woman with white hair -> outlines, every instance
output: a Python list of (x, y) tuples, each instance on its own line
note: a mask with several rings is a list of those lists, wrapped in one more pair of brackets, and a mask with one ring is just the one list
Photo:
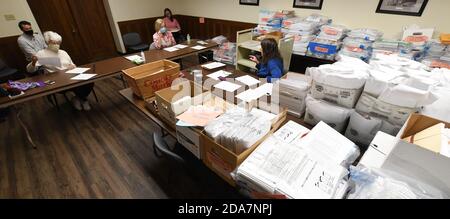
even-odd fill
[(177, 44), (172, 34), (166, 27), (165, 23), (163, 19), (157, 19), (155, 22), (155, 33), (153, 36), (153, 46), (157, 49), (161, 49), (173, 46)]
[[(27, 65), (27, 71), (31, 73), (36, 71), (40, 69), (43, 69), (45, 73), (51, 73), (59, 71), (63, 71), (73, 69), (77, 66), (72, 62), (71, 58), (66, 51), (59, 49), (62, 42), (62, 38), (59, 34), (49, 31), (44, 33), (44, 39), (48, 46), (47, 48), (40, 51), (35, 54), (32, 58), (32, 62)], [(92, 91), (94, 86), (94, 83), (89, 84), (85, 85), (72, 89), (75, 94), (75, 98), (72, 98), (72, 103), (75, 108), (80, 111), (84, 109), (84, 110), (89, 111), (91, 108), (87, 98)], [(45, 64), (44, 65), (39, 63), (39, 60), (49, 59), (47, 58), (55, 58), (59, 59), (58, 66)]]

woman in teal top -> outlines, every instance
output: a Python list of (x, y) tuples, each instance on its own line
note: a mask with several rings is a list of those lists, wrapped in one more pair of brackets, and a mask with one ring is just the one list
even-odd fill
[(260, 61), (254, 56), (250, 56), (250, 60), (257, 64), (258, 73), (258, 77), (267, 79), (268, 83), (272, 83), (272, 79), (278, 79), (283, 76), (284, 70), (283, 59), (279, 51), (277, 42), (273, 38), (264, 39), (261, 43), (262, 52), (262, 57)]

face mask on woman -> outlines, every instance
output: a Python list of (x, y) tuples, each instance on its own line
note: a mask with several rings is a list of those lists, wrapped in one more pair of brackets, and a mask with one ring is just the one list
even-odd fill
[(49, 44), (48, 47), (48, 49), (56, 53), (58, 53), (58, 52), (60, 49), (60, 45), (56, 44)]
[(168, 30), (164, 27), (163, 26), (160, 30), (160, 33), (165, 34), (167, 31)]

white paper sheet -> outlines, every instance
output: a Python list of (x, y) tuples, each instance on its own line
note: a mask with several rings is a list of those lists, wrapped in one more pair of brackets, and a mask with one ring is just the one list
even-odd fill
[(203, 45), (207, 45), (208, 43), (204, 41), (197, 41), (197, 43)]
[(202, 67), (207, 69), (209, 70), (219, 68), (224, 67), (227, 65), (219, 62), (212, 62), (214, 63), (210, 63), (208, 64), (202, 65)]
[(38, 57), (38, 62), (40, 65), (47, 66), (52, 66), (61, 67), (61, 65), (62, 65), (59, 57)]
[(223, 77), (225, 78), (231, 75), (232, 75), (232, 73), (225, 71), (222, 70), (215, 72), (211, 74), (210, 74), (206, 76), (215, 80), (220, 80), (219, 77)]
[(138, 55), (134, 55), (125, 57), (127, 59), (132, 62), (136, 60), (142, 60), (142, 57)]
[(70, 79), (73, 80), (87, 80), (91, 79), (91, 78), (96, 76), (98, 74), (81, 74), (77, 76), (76, 76)]
[(223, 90), (230, 92), (233, 92), (237, 90), (243, 86), (239, 85), (226, 81), (223, 81), (219, 83), (214, 86), (215, 88)]
[(81, 74), (89, 70), (91, 68), (76, 68), (71, 70), (70, 70), (65, 73), (69, 74)]
[(175, 47), (170, 47), (168, 48), (164, 48), (165, 51), (172, 52), (178, 51), (179, 49)]
[(189, 47), (186, 45), (179, 44), (175, 46), (174, 47), (174, 48), (183, 49)]
[(203, 46), (198, 46), (200, 45), (192, 47), (190, 48), (197, 50), (202, 50), (207, 48)]
[(248, 86), (252, 86), (256, 85), (260, 83), (260, 81), (250, 76), (246, 75), (247, 76), (244, 76), (236, 78), (236, 80)]
[(265, 95), (269, 95), (271, 96), (273, 92), (273, 84), (269, 83), (267, 83), (255, 89), (256, 93), (259, 95), (258, 99), (259, 98)]

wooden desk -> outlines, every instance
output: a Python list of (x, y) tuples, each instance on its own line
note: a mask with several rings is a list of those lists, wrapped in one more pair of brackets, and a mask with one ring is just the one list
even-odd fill
[[(116, 57), (81, 66), (79, 67), (87, 67), (92, 69), (87, 72), (98, 74), (95, 77), (85, 81), (77, 81), (69, 79), (77, 75), (71, 74), (65, 74), (64, 71), (50, 74), (40, 75), (20, 80), (20, 82), (27, 82), (46, 81), (48, 80), (55, 81), (55, 85), (50, 85), (40, 88), (36, 88), (26, 91), (24, 95), (16, 97), (12, 99), (8, 97), (0, 97), (0, 108), (8, 107), (17, 104), (41, 97), (60, 92), (108, 78), (121, 74), (123, 70), (137, 66), (124, 57)], [(164, 50), (151, 50), (145, 52), (147, 62), (152, 62), (165, 59), (174, 60), (204, 52), (209, 50), (218, 46), (215, 42), (210, 42), (206, 45), (202, 45), (206, 48), (198, 51), (190, 47), (197, 45), (197, 40), (192, 40), (190, 45), (185, 43), (189, 47), (173, 52), (168, 52)]]

